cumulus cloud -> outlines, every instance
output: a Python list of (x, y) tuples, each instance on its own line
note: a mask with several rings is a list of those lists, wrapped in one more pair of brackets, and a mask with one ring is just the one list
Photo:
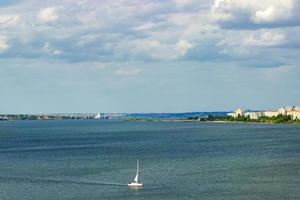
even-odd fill
[(12, 5), (7, 9), (0, 8), (0, 35), (6, 35), (1, 40), (0, 47), (2, 52), (1, 57), (12, 57), (55, 59), (67, 62), (109, 62), (113, 61), (166, 62), (172, 62), (180, 60), (207, 61), (215, 61), (230, 62), (235, 61), (252, 63), (252, 59), (259, 60), (263, 54), (271, 54), (275, 49), (282, 58), (290, 61), (291, 53), (289, 59), (284, 53), (286, 48), (293, 48), (292, 53), (300, 46), (299, 36), (300, 28), (296, 26), (299, 22), (299, 15), (296, 11), (299, 6), (299, 0), (267, 0), (263, 1), (257, 0), (248, 1), (240, 0), (168, 0), (164, 1), (156, 0), (100, 1), (88, 0), (73, 1), (67, 0), (57, 0), (41, 2), (37, 0), (30, 0), (31, 4), (24, 1)]
[(295, 26), (296, 24), (300, 24), (298, 11), (300, 4), (300, 0), (263, 0), (265, 1), (255, 0), (248, 1), (240, 0), (215, 0), (213, 5), (211, 9), (212, 13), (212, 18), (219, 23), (225, 27), (236, 28), (259, 28), (264, 25), (275, 26)]
[(281, 16), (283, 15), (279, 13), (274, 6), (270, 6), (264, 10), (259, 10), (255, 12), (255, 14), (252, 19), (253, 19), (254, 22), (259, 23), (268, 23), (275, 21), (277, 19), (283, 18), (281, 17), (287, 18), (287, 16)]
[(44, 22), (52, 22), (58, 20), (59, 17), (57, 12), (57, 8), (53, 7), (47, 7), (49, 8), (45, 8), (40, 11), (38, 15), (39, 19)]
[(270, 23), (278, 21), (285, 21), (292, 17), (293, 17), (296, 11), (294, 10), (296, 5), (294, 5), (298, 2), (294, 0), (285, 0), (281, 1), (274, 1), (265, 7), (261, 9), (257, 9), (252, 17), (252, 21), (254, 21), (256, 23)]

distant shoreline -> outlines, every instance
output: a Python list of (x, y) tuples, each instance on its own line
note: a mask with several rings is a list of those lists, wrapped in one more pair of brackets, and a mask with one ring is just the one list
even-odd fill
[(236, 118), (228, 116), (221, 112), (216, 112), (215, 115), (210, 114), (206, 115), (203, 113), (171, 113), (155, 114), (151, 113), (147, 114), (117, 114), (105, 115), (104, 118), (96, 119), (94, 114), (73, 114), (41, 115), (6, 115), (0, 114), (0, 121), (49, 121), (72, 120), (88, 120), (111, 121), (116, 121), (139, 122), (199, 122), (222, 123), (243, 123), (266, 124), (300, 124), (300, 119), (293, 120), (290, 116), (284, 116), (280, 115), (275, 117), (263, 117), (256, 119), (251, 119), (248, 117), (240, 117)]
[(34, 121), (42, 121), (46, 122), (47, 121), (51, 122), (58, 121), (90, 121), (109, 122), (119, 122), (144, 123), (148, 122), (148, 123), (152, 122), (155, 123), (162, 122), (187, 123), (205, 123), (224, 124), (265, 124), (276, 125), (280, 124), (293, 125), (300, 125), (300, 123), (298, 122), (292, 122), (294, 123), (288, 122), (275, 123), (273, 122), (253, 122), (233, 121), (209, 121), (189, 120), (182, 120), (178, 119), (172, 120), (173, 119), (163, 120), (147, 120), (143, 119), (127, 120), (107, 120), (87, 119), (84, 120), (80, 119), (52, 119), (50, 120), (0, 120), (0, 124), (2, 122), (14, 122), (21, 121), (25, 122)]

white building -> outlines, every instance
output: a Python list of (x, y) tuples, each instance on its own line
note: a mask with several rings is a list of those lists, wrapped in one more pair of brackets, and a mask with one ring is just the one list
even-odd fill
[(280, 112), (276, 111), (272, 110), (274, 111), (266, 111), (264, 112), (264, 116), (269, 117), (275, 117), (279, 115), (279, 113)]
[(252, 119), (258, 119), (260, 117), (264, 116), (264, 113), (262, 112), (247, 112), (246, 111), (245, 116), (249, 116), (251, 120)]
[(244, 110), (243, 110), (240, 108), (235, 111), (236, 117), (240, 116), (244, 116)]
[(300, 121), (300, 110), (296, 110), (298, 111), (294, 111), (292, 114), (292, 119), (294, 120), (299, 119)]
[(287, 111), (287, 115), (293, 116), (292, 117), (293, 120), (300, 119), (300, 109), (296, 109), (298, 110), (289, 110)]
[(101, 117), (100, 113), (97, 113), (95, 117), (93, 118), (96, 119), (101, 119)]
[(287, 109), (283, 108), (279, 108), (281, 109), (278, 109), (278, 114), (285, 115), (287, 115)]
[(226, 115), (231, 116), (235, 118), (236, 118), (240, 116), (244, 116), (245, 113), (243, 109), (239, 108), (237, 109), (236, 109), (234, 113), (229, 113)]
[(300, 107), (296, 107), (292, 106), (294, 107), (279, 108), (278, 110), (270, 110), (262, 112), (246, 112), (242, 109), (236, 109), (235, 112), (229, 113), (226, 115), (236, 118), (239, 116), (249, 116), (251, 120), (252, 119), (257, 119), (264, 116), (267, 117), (275, 117), (279, 115), (285, 115), (283, 116), (291, 115), (293, 120), (298, 119), (300, 119)]

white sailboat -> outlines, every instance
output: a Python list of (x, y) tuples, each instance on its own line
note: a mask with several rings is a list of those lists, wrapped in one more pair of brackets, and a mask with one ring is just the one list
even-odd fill
[(129, 182), (128, 185), (130, 187), (142, 187), (142, 183), (140, 183), (138, 182), (139, 172), (139, 160), (137, 160), (137, 170), (136, 175), (133, 181)]

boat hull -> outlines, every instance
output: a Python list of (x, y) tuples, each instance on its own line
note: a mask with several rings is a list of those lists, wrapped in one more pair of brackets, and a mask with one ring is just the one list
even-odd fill
[(141, 183), (131, 182), (133, 183), (128, 183), (128, 186), (131, 187), (142, 187), (143, 184)]

